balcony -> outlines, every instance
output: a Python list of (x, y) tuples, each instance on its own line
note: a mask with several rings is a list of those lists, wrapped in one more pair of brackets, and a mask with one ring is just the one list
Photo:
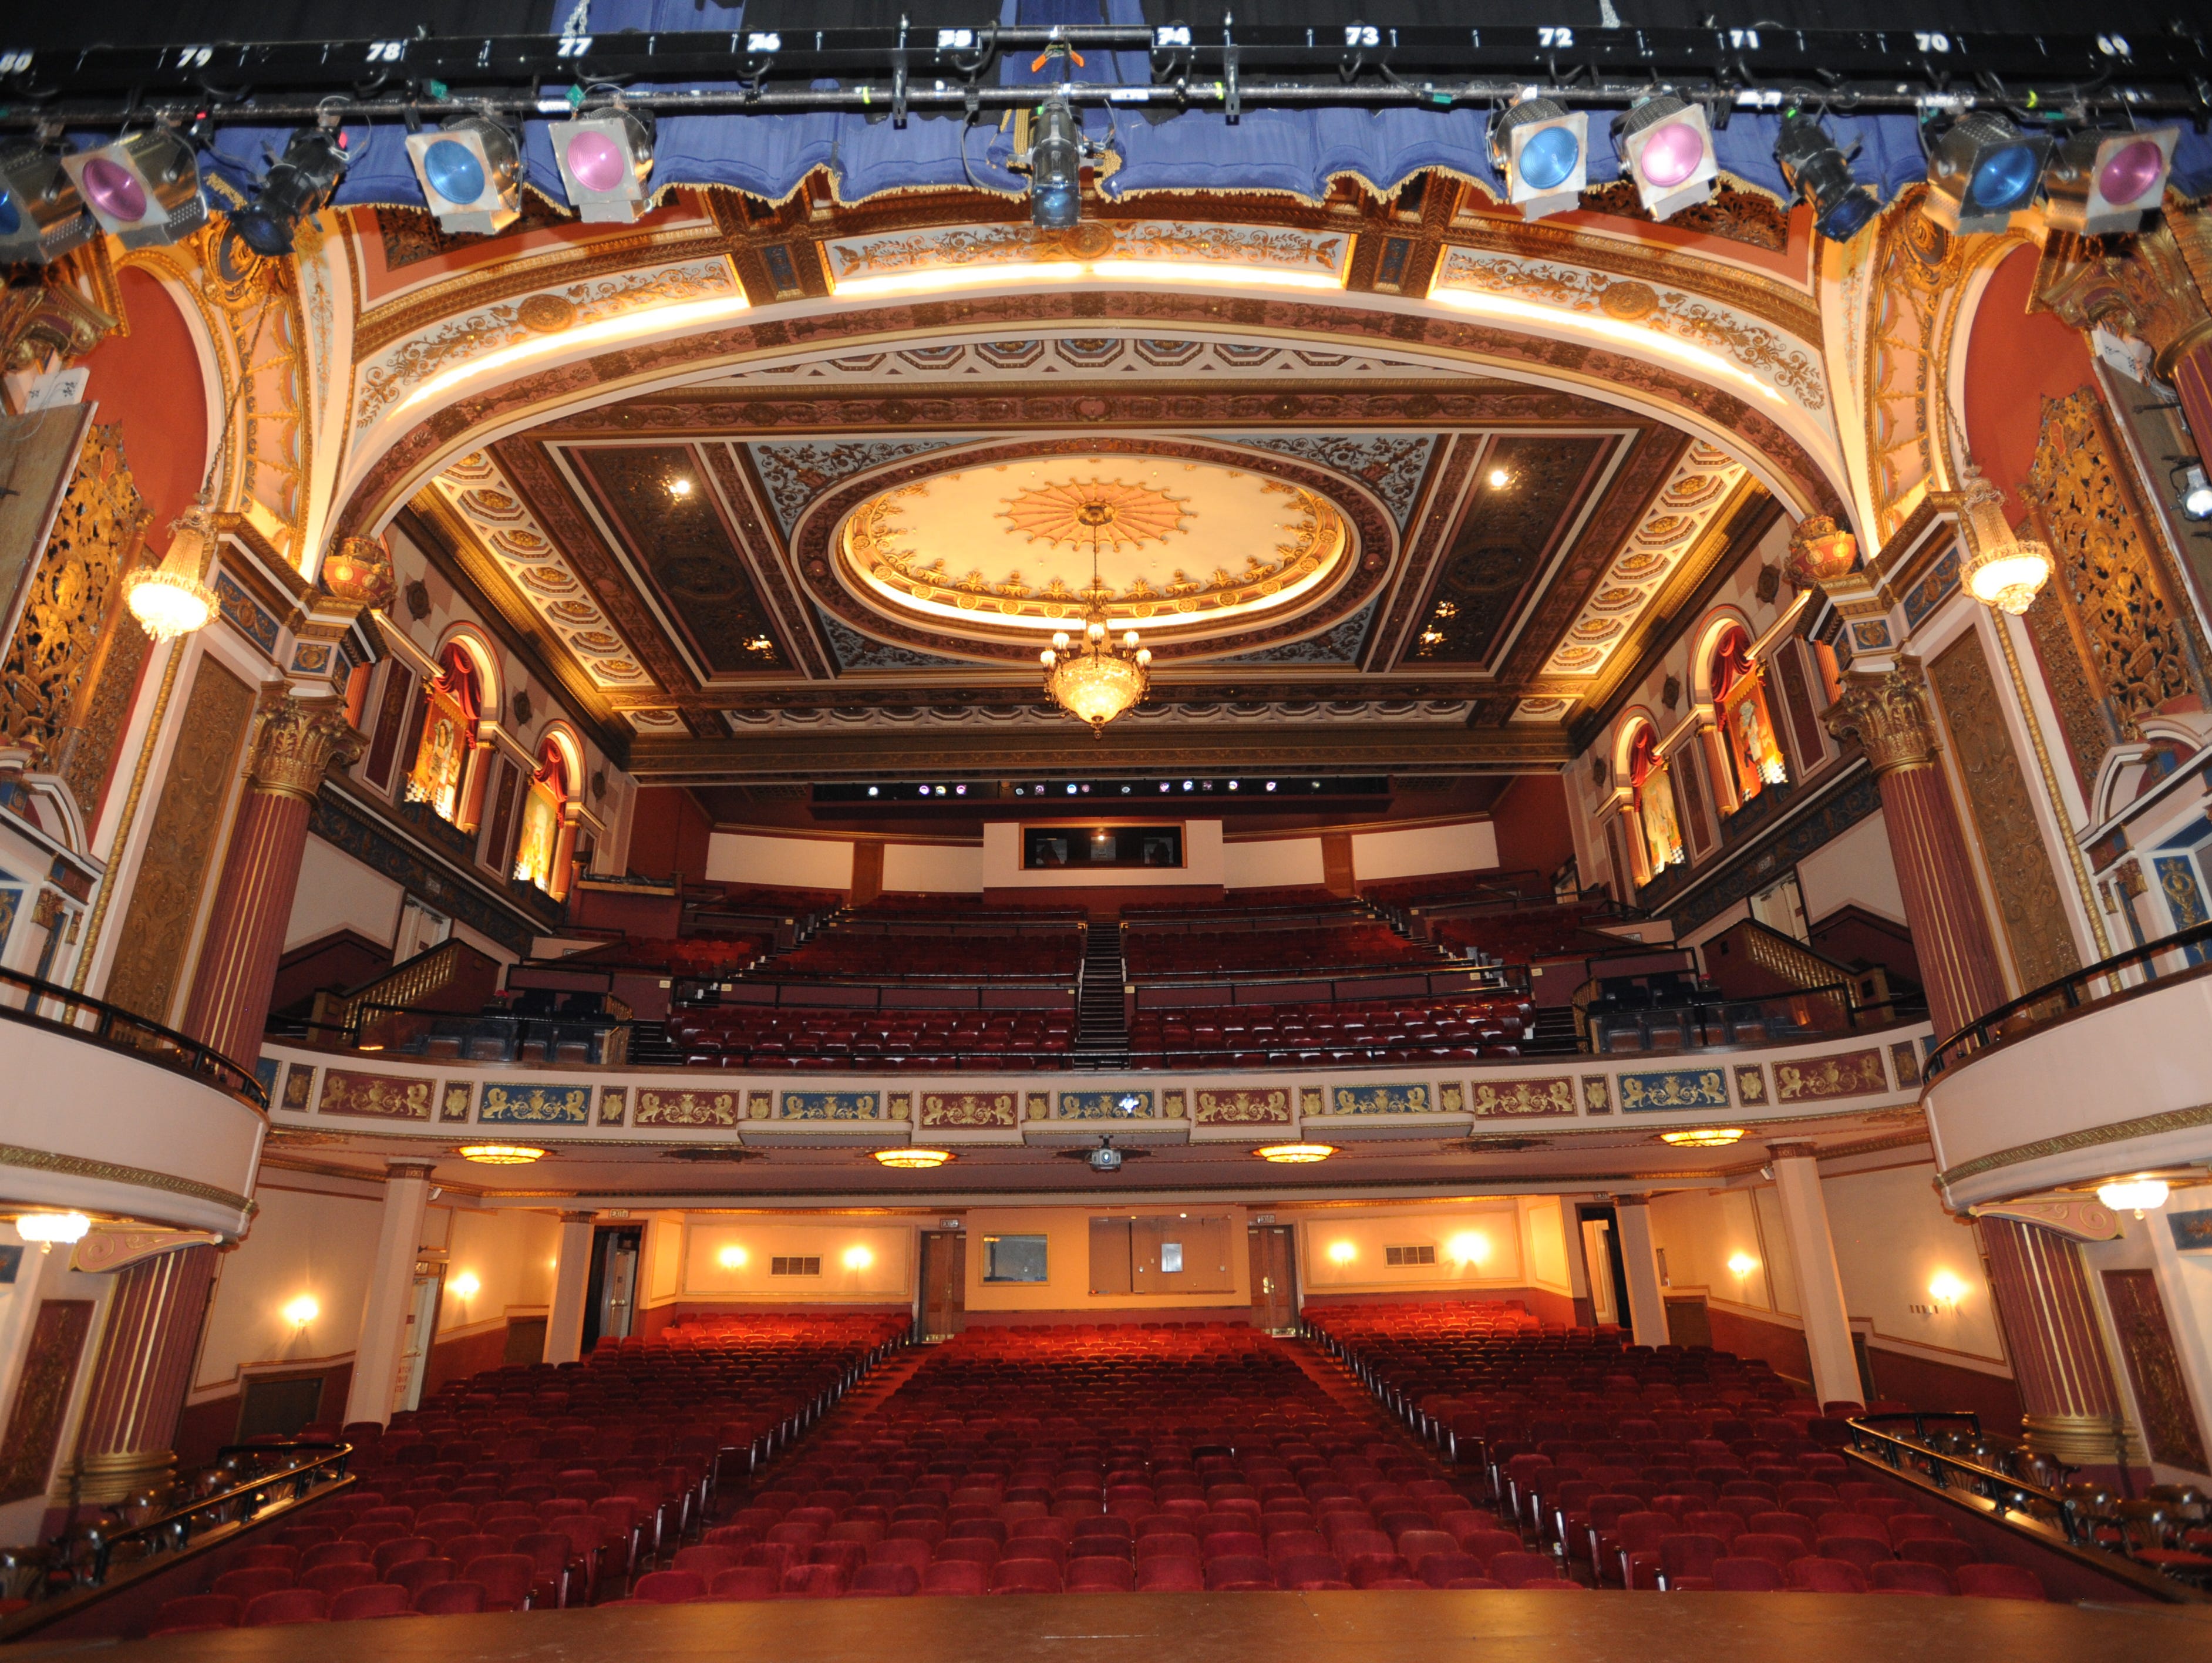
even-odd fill
[(2212, 1147), (2212, 1105), (2206, 1102), (2212, 1063), (2212, 926), (2200, 926), (2090, 967), (1992, 1011), (1946, 1042), (1931, 1060), (1924, 1102), (1945, 1194), (1954, 1209), (2189, 1165)]
[(120, 1009), (27, 976), (0, 972), (0, 1009), (8, 1065), (0, 1074), (0, 1153), (8, 1200), (235, 1236), (246, 1230), (265, 1120), (265, 1095), (253, 1074), (204, 1046)]

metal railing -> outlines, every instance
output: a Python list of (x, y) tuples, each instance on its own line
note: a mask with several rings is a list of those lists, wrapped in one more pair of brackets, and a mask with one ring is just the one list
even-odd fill
[[(1694, 999), (1677, 1004), (1607, 1006), (1596, 1000), (1577, 1010), (1593, 1054), (1658, 1053), (1737, 1046), (1802, 1042), (1843, 1035), (1863, 1029), (1892, 1027), (1921, 1019), (1917, 1001), (1898, 997), (1862, 1005), (1849, 982), (1747, 999)], [(1638, 1047), (1626, 1051), (1617, 1041), (1633, 1033)]]
[(263, 1111), (268, 1108), (267, 1095), (259, 1079), (244, 1065), (206, 1045), (120, 1007), (17, 971), (0, 970), (0, 1017), (41, 1028), (128, 1054), (203, 1081)]
[(1929, 1078), (1990, 1046), (2025, 1035), (2078, 1009), (2093, 1005), (2174, 976), (2205, 969), (2212, 962), (2212, 923), (2205, 923), (2139, 946), (2052, 981), (1982, 1016), (1943, 1041), (1929, 1060), (1925, 1072)]

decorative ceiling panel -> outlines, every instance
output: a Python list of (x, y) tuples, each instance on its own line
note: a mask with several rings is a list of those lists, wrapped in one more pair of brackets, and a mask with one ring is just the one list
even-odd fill
[(605, 689), (649, 689), (653, 684), (633, 648), (579, 576), (567, 554), (546, 531), (492, 458), (480, 451), (453, 463), (433, 481), (436, 491), (454, 510), (536, 614), (569, 651), (594, 683)]

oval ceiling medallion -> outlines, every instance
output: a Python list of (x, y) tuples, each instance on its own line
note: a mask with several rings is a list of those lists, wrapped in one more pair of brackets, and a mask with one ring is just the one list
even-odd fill
[(847, 513), (832, 539), (841, 583), (872, 610), (940, 634), (1006, 640), (1042, 639), (1081, 622), (1095, 567), (1113, 629), (1138, 628), (1146, 640), (1206, 640), (1298, 615), (1329, 595), (1347, 571), (1353, 538), (1337, 507), (1316, 492), (1263, 473), (1160, 454), (1032, 456), (954, 469), (880, 491)]

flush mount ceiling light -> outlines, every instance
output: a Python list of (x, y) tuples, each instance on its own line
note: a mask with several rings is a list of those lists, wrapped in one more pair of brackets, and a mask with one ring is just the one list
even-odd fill
[(873, 1151), (873, 1158), (884, 1167), (898, 1169), (934, 1169), (954, 1158), (951, 1151), (938, 1149), (915, 1147), (899, 1147)]
[(544, 1157), (546, 1152), (544, 1149), (532, 1146), (498, 1144), (462, 1145), (457, 1151), (463, 1158), (477, 1163), (500, 1165), (517, 1165), (532, 1163)]
[(2103, 1184), (2097, 1190), (2098, 1199), (2113, 1211), (2132, 1211), (2139, 1218), (2145, 1211), (2160, 1209), (2168, 1199), (2169, 1187), (2163, 1180), (2138, 1178)]
[(1261, 1147), (1253, 1151), (1257, 1157), (1271, 1162), (1288, 1164), (1310, 1164), (1326, 1160), (1336, 1152), (1335, 1146), (1315, 1143), (1292, 1143)]
[(1710, 1127), (1706, 1128), (1692, 1128), (1665, 1132), (1660, 1134), (1662, 1142), (1677, 1148), (1703, 1148), (1723, 1147), (1735, 1144), (1746, 1135), (1741, 1128)]

